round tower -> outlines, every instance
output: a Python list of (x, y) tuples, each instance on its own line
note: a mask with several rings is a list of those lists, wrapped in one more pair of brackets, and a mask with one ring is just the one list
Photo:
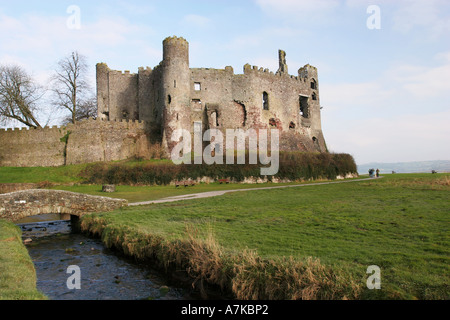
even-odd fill
[(172, 132), (177, 129), (185, 129), (192, 132), (191, 123), (190, 100), (190, 80), (189, 57), (189, 44), (184, 38), (174, 37), (168, 37), (163, 42), (162, 80), (162, 90), (164, 102), (163, 135), (163, 145), (169, 153), (177, 142), (171, 142)]
[(98, 63), (96, 66), (96, 76), (97, 98), (97, 118), (104, 120), (110, 120), (109, 99), (109, 82), (108, 78), (110, 70), (106, 63)]

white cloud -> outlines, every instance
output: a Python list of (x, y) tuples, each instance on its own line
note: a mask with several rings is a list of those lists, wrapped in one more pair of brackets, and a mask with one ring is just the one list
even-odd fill
[[(426, 115), (418, 114), (411, 114), (393, 117), (380, 117), (364, 118), (354, 122), (350, 121), (341, 124), (341, 128), (335, 125), (328, 130), (325, 125), (324, 132), (328, 146), (332, 151), (352, 153), (358, 164), (372, 162), (391, 162), (414, 161), (437, 160), (450, 159), (450, 149), (444, 147), (450, 145), (450, 127), (448, 123), (450, 119), (450, 110)], [(334, 120), (329, 119), (325, 122)]]
[(312, 1), (308, 0), (255, 0), (256, 3), (266, 15), (273, 18), (284, 22), (288, 21), (297, 25), (303, 25), (312, 23), (316, 24), (320, 23), (322, 26), (328, 24), (337, 17), (333, 14), (337, 8), (341, 5), (341, 1), (337, 0), (316, 0)]
[(209, 26), (211, 22), (211, 19), (208, 18), (200, 15), (192, 14), (191, 14), (184, 16), (184, 18), (182, 20), (182, 24), (191, 27), (193, 26), (203, 28)]
[[(383, 72), (381, 70), (379, 77), (369, 82), (326, 84), (321, 85), (321, 100), (325, 105), (329, 106), (332, 111), (338, 109), (364, 108), (367, 110), (371, 110), (375, 109), (381, 111), (387, 108), (392, 109), (392, 105), (397, 104), (396, 109), (415, 110), (419, 109), (424, 102), (428, 102), (432, 99), (444, 101), (448, 100), (447, 95), (450, 90), (450, 83), (449, 79), (450, 71), (450, 52), (444, 52), (437, 55), (428, 62), (431, 66), (407, 64), (406, 63), (393, 66)], [(431, 113), (434, 107), (428, 106)]]
[(92, 23), (82, 22), (80, 30), (72, 30), (66, 27), (67, 17), (50, 17), (34, 15), (27, 15), (20, 18), (14, 18), (4, 15), (0, 15), (0, 29), (3, 30), (0, 36), (2, 51), (11, 52), (25, 52), (31, 49), (36, 53), (42, 51), (48, 53), (59, 48), (73, 48), (73, 46), (80, 46), (93, 48), (99, 46), (113, 47), (125, 43), (133, 35), (153, 32), (150, 28), (133, 24), (121, 17), (116, 17), (102, 18)]
[(394, 24), (394, 30), (404, 33), (408, 33), (416, 31), (419, 28), (427, 30), (432, 39), (436, 39), (442, 36), (447, 36), (450, 31), (450, 20), (448, 14), (449, 5), (448, 1), (442, 0), (429, 0), (425, 1), (419, 0), (403, 0), (400, 7), (394, 14), (393, 20)]
[(434, 97), (446, 94), (450, 91), (450, 83), (449, 79), (450, 73), (450, 60), (447, 63), (439, 66), (429, 67), (410, 65), (402, 65), (395, 68), (388, 73), (392, 74), (391, 78), (398, 83), (405, 90), (411, 95), (419, 98)]
[(117, 3), (116, 3), (120, 9), (120, 10), (124, 10), (129, 14), (138, 16), (141, 15), (145, 15), (154, 14), (155, 12), (155, 8), (147, 3), (139, 3), (139, 5), (134, 4), (129, 1), (117, 1)]
[(151, 27), (135, 24), (122, 17), (112, 16), (100, 18), (92, 22), (81, 20), (81, 30), (68, 29), (66, 16), (48, 16), (27, 14), (19, 17), (11, 17), (0, 13), (0, 28), (2, 32), (0, 36), (0, 52), (7, 52), (9, 61), (16, 60), (22, 65), (30, 66), (29, 72), (50, 72), (57, 61), (75, 49), (92, 60), (90, 69), (94, 69), (95, 63), (108, 59), (133, 47), (138, 48), (135, 52), (149, 52), (156, 56), (155, 52), (143, 39), (155, 34)]
[(357, 83), (324, 84), (320, 86), (321, 94), (321, 101), (326, 107), (328, 111), (337, 111), (341, 112), (346, 109), (363, 109), (367, 111), (374, 110), (381, 110), (387, 106), (385, 102), (394, 94), (393, 90), (382, 83), (374, 81), (375, 82)]
[[(157, 57), (158, 63), (161, 56), (160, 50), (153, 49), (144, 39), (155, 33), (150, 27), (136, 24), (124, 18), (110, 15), (99, 18), (94, 21), (84, 21), (82, 11), (81, 30), (72, 30), (67, 27), (67, 15), (49, 16), (34, 14), (27, 14), (13, 17), (0, 12), (0, 54), (0, 64), (17, 64), (23, 67), (39, 84), (46, 85), (58, 60), (70, 53), (75, 49), (88, 58), (89, 69), (88, 76), (93, 88), (95, 88), (95, 63), (112, 60), (117, 56), (123, 57), (135, 52), (147, 52), (149, 57)], [(135, 62), (131, 59), (127, 59), (127, 63)], [(119, 68), (126, 68), (129, 66), (119, 66)], [(44, 123), (47, 119), (41, 119)]]
[(327, 11), (333, 9), (339, 5), (341, 1), (335, 0), (317, 0), (313, 1), (307, 0), (256, 0), (256, 3), (262, 7), (264, 11), (265, 10), (269, 12), (274, 12), (288, 14), (301, 14)]
[(450, 91), (450, 85), (448, 79), (450, 72), (450, 52), (445, 52), (437, 55), (429, 63), (435, 63), (432, 67), (423, 65), (401, 64), (387, 70), (371, 82), (326, 84), (320, 85), (321, 95), (321, 104), (325, 107), (322, 111), (322, 125), (328, 146), (332, 151), (353, 153), (358, 163), (365, 163), (374, 161), (385, 162), (434, 160), (443, 159), (450, 159), (450, 148), (445, 147), (450, 145), (450, 107), (447, 96)]

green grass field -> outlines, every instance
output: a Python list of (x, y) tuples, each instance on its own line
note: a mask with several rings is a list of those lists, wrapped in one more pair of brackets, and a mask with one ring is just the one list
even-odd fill
[[(300, 184), (299, 182), (283, 183), (238, 184), (240, 183), (221, 184), (217, 182), (207, 184), (202, 183), (187, 187), (176, 187), (173, 185), (151, 186), (130, 186), (122, 185), (116, 186), (116, 192), (112, 193), (106, 193), (102, 192), (102, 186), (100, 185), (77, 184), (68, 186), (58, 185), (50, 187), (49, 189), (62, 190), (86, 194), (98, 196), (103, 196), (128, 200), (130, 203), (156, 200), (175, 196), (214, 191), (242, 189), (264, 188), (270, 186), (277, 186), (296, 185)], [(301, 182), (301, 184), (310, 184), (319, 181), (309, 181), (307, 182)]]
[[(313, 286), (327, 286), (333, 281), (337, 283), (326, 295), (308, 295), (313, 297), (371, 299), (449, 299), (449, 250), (450, 174), (403, 174), (387, 175), (383, 178), (339, 184), (231, 193), (218, 197), (146, 206), (124, 208), (114, 212), (84, 216), (83, 221), (89, 230), (101, 232), (105, 243), (121, 242), (130, 253), (141, 244), (141, 252), (150, 253), (149, 246), (164, 248), (165, 252), (152, 255), (168, 258), (169, 254), (180, 255), (185, 248), (180, 242), (194, 243), (193, 238), (205, 240), (207, 250), (196, 260), (189, 256), (191, 263), (205, 264), (200, 272), (212, 278), (210, 267), (224, 275), (215, 277), (224, 280), (236, 275), (236, 269), (261, 281), (259, 290), (275, 282), (300, 282), (298, 272), (326, 275), (322, 280), (312, 281)], [(0, 168), (0, 183), (47, 182), (55, 184), (52, 188), (103, 196), (100, 185), (84, 185), (78, 175), (85, 165), (77, 165), (57, 168)], [(118, 186), (118, 192), (108, 195), (133, 202), (153, 200), (177, 195), (218, 190), (265, 187), (269, 185), (220, 184), (214, 183), (185, 188), (170, 186)], [(0, 229), (1, 272), (14, 270), (14, 264), (4, 257), (13, 256), (26, 265), (28, 261), (21, 257), (23, 253), (11, 255), (9, 242), (18, 234), (3, 222)], [(381, 267), (381, 290), (367, 290), (365, 282), (368, 276), (365, 271), (370, 264)], [(12, 276), (1, 278), (3, 288), (12, 288), (18, 280)], [(239, 284), (236, 290), (247, 291), (245, 298), (252, 297), (249, 287), (255, 292), (255, 284)], [(28, 278), (28, 283), (35, 281), (32, 274), (26, 276), (21, 272), (19, 279)], [(38, 293), (26, 288), (32, 298), (41, 298)], [(320, 264), (307, 262), (309, 257), (320, 259)], [(12, 296), (10, 291), (2, 297), (21, 297), (22, 293)], [(221, 258), (206, 263), (209, 257)], [(343, 288), (351, 282), (354, 289)], [(8, 242), (8, 246), (1, 246), (2, 242)], [(240, 259), (230, 258), (241, 254)], [(271, 274), (276, 268), (280, 273)], [(190, 254), (194, 251), (190, 246)]]
[(45, 295), (40, 292), (36, 289), (36, 275), (33, 263), (24, 245), (22, 244), (20, 228), (11, 223), (0, 219), (0, 300), (43, 300), (47, 299)]
[(86, 165), (69, 165), (71, 166), (51, 167), (0, 167), (0, 183), (38, 183), (46, 181), (52, 183), (64, 184), (65, 183), (79, 183), (84, 182), (77, 175), (84, 169)]
[(387, 176), (382, 179), (372, 179), (362, 182), (233, 193), (218, 197), (139, 207), (131, 207), (110, 213), (98, 214), (86, 219), (100, 220), (103, 225), (125, 230), (131, 235), (157, 235), (166, 240), (187, 239), (186, 226), (194, 227), (204, 237), (211, 233), (218, 244), (231, 254), (242, 252), (247, 249), (254, 250), (264, 259), (276, 259), (282, 257), (291, 257), (300, 260), (310, 257), (319, 258), (322, 264), (347, 271), (360, 285), (365, 286), (366, 270), (369, 265), (378, 265), (381, 269), (382, 290), (363, 290), (358, 298), (365, 299), (449, 299), (449, 208), (450, 174), (397, 174)]
[[(77, 164), (75, 165), (71, 165), (55, 167), (0, 167), (0, 183), (34, 183), (47, 182), (55, 184), (66, 184), (81, 183), (85, 182), (79, 175), (81, 171), (85, 169), (90, 164)], [(117, 163), (121, 163), (131, 167), (145, 163), (164, 164), (171, 163), (167, 160), (148, 160), (144, 161), (132, 160), (126, 160), (120, 161), (111, 162), (111, 164)]]

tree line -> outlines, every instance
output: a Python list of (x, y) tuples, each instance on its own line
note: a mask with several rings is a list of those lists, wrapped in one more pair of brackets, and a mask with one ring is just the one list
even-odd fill
[(75, 51), (58, 61), (51, 77), (47, 88), (36, 82), (30, 74), (23, 68), (17, 65), (0, 65), (0, 124), (3, 125), (13, 120), (31, 128), (42, 128), (39, 117), (43, 110), (43, 106), (41, 102), (45, 94), (49, 92), (51, 98), (50, 102), (53, 107), (67, 111), (67, 116), (62, 120), (63, 124), (74, 123), (86, 118), (95, 118), (97, 115), (97, 106), (96, 97), (92, 89), (87, 80), (87, 68), (86, 57)]

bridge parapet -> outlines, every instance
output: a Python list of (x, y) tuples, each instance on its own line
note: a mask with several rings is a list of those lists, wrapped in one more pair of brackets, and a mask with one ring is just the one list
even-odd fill
[(128, 201), (123, 199), (115, 199), (107, 197), (94, 196), (71, 192), (56, 190), (33, 189), (1, 194), (0, 195), (0, 218), (12, 221), (16, 221), (26, 217), (42, 214), (53, 213), (69, 214), (72, 216), (76, 216), (80, 217), (87, 213), (111, 211), (128, 205)]

